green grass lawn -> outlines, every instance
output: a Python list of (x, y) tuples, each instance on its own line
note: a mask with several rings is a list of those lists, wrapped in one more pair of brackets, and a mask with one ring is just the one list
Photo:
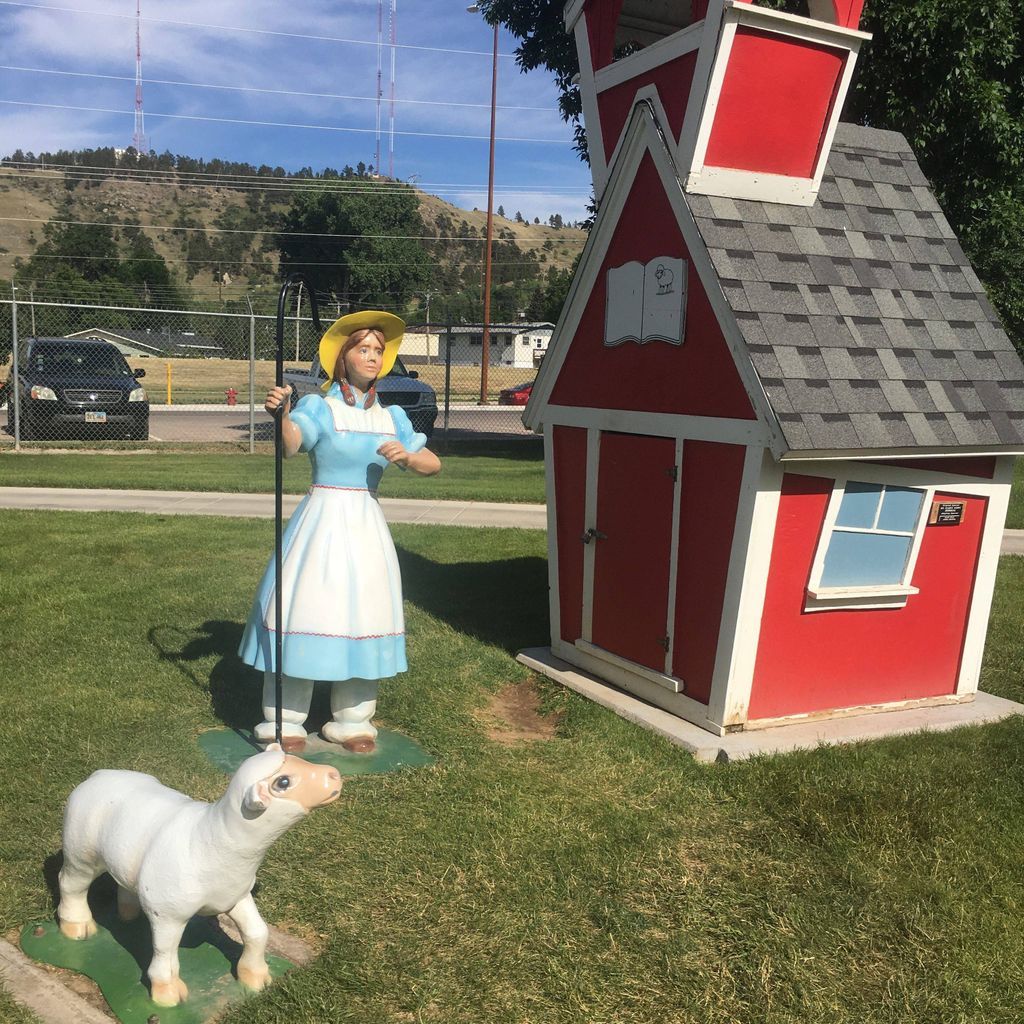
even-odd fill
[[(272, 492), (274, 487), (274, 454), (155, 452), (151, 454), (8, 453), (0, 456), (0, 486), (21, 486), (243, 492)], [(380, 492), (385, 497), (536, 503), (545, 502), (542, 451), (537, 444), (518, 445), (491, 455), (460, 453), (442, 455), (442, 474), (424, 479), (392, 468), (385, 473)], [(303, 493), (311, 480), (309, 459), (300, 455), (284, 462), (284, 481), (286, 493)]]
[[(230, 1024), (321, 1024), (325, 1021), (678, 1024), (1009, 1022), (1019, 1020), (1024, 991), (1024, 721), (718, 766), (697, 765), (685, 752), (569, 692), (531, 679), (512, 654), (547, 639), (545, 548), (542, 533), (395, 526), (407, 598), (410, 671), (383, 687), (380, 720), (420, 741), (438, 759), (432, 767), (347, 781), (341, 801), (313, 814), (271, 849), (260, 875), (256, 900), (267, 919), (314, 942), (320, 957), (224, 1018)], [(249, 726), (258, 718), (256, 677), (234, 654), (254, 585), (272, 546), (271, 522), (95, 513), (4, 512), (4, 570), (0, 578), (0, 636), (4, 637), (5, 791), (0, 806), (0, 917), (4, 931), (51, 912), (63, 802), (70, 789), (98, 766), (139, 769), (202, 798), (215, 798), (225, 781), (200, 755), (195, 737), (212, 726)], [(985, 690), (1024, 699), (1024, 559), (1002, 559), (983, 678)], [(551, 737), (512, 744), (500, 742), (498, 695), (535, 684)]]
[(1014, 480), (1008, 511), (1006, 526), (1013, 529), (1024, 529), (1024, 458), (1018, 458), (1015, 465)]
[[(203, 453), (173, 451), (156, 451), (146, 454), (0, 453), (0, 486), (22, 486), (254, 492), (273, 491), (274, 473), (272, 453), (260, 452), (250, 455), (237, 452)], [(540, 446), (518, 442), (492, 454), (482, 454), (480, 447), (461, 446), (458, 451), (443, 456), (443, 472), (435, 478), (423, 479), (392, 470), (385, 474), (381, 494), (388, 497), (535, 503), (545, 502), (544, 470)], [(1024, 458), (1017, 462), (1006, 527), (1024, 530)], [(285, 461), (285, 490), (289, 493), (303, 493), (310, 480), (308, 459), (298, 457)]]

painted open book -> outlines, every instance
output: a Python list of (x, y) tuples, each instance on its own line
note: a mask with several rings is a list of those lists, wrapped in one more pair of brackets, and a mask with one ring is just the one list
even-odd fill
[(687, 276), (687, 262), (679, 258), (658, 257), (644, 264), (634, 260), (607, 271), (605, 336), (604, 345), (616, 346), (630, 340), (642, 344), (656, 340), (678, 345), (683, 342)]

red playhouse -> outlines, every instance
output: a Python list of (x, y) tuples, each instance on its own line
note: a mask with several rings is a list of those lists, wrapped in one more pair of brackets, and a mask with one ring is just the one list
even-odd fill
[(977, 685), (1015, 457), (1024, 452), (1024, 369), (902, 135), (838, 122), (860, 45), (860, 0), (810, 0), (810, 18), (727, 0), (678, 4), (661, 0), (571, 0), (564, 15), (579, 52), (582, 99), (599, 212), (523, 419), (545, 434), (552, 650), (555, 657), (716, 734), (841, 715), (971, 701)]

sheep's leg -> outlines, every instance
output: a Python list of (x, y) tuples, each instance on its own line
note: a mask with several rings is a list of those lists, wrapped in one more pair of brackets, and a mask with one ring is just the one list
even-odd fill
[(268, 931), (267, 926), (258, 911), (250, 893), (231, 909), (228, 914), (239, 930), (243, 941), (243, 951), (238, 964), (237, 973), (239, 982), (247, 988), (259, 991), (270, 981), (269, 971), (265, 959)]
[(61, 934), (70, 939), (85, 939), (95, 934), (97, 927), (88, 904), (87, 896), (90, 885), (104, 870), (103, 865), (84, 858), (76, 858), (65, 850), (65, 860), (59, 875), (60, 900), (57, 911)]
[(148, 973), (151, 985), (151, 997), (153, 1002), (162, 1007), (169, 1007), (177, 1005), (188, 996), (188, 989), (179, 976), (179, 966), (178, 951), (186, 921), (182, 920), (173, 920), (149, 915), (152, 933), (154, 954), (149, 966)]
[(121, 921), (128, 922), (132, 921), (138, 918), (140, 911), (140, 906), (138, 898), (134, 892), (119, 885), (117, 895), (117, 906), (118, 916)]

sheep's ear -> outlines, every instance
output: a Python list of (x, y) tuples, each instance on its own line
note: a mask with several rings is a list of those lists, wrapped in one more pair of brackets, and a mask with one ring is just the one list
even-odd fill
[(249, 786), (243, 798), (243, 807), (245, 811), (256, 814), (264, 812), (270, 804), (271, 796), (268, 782), (264, 779)]
[(278, 742), (273, 742), (266, 745), (264, 749), (266, 751), (283, 751), (283, 747)]

